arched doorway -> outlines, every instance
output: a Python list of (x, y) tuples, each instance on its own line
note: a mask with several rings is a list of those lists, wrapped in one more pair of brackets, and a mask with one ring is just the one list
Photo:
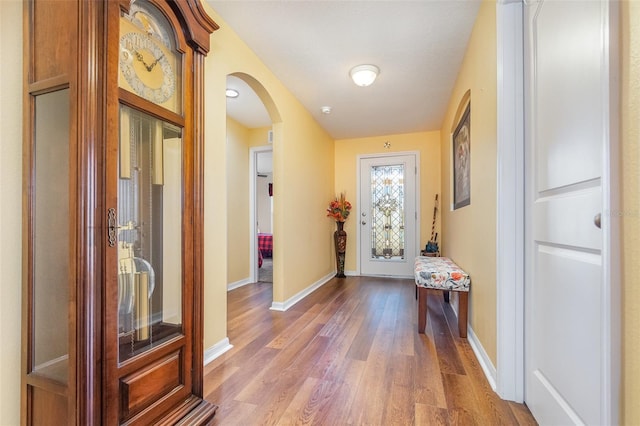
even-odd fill
[[(227, 76), (226, 88), (233, 90), (236, 97), (227, 97), (227, 137), (228, 189), (227, 270), (229, 290), (260, 281), (272, 282), (278, 285), (273, 279), (273, 255), (276, 251), (273, 243), (278, 239), (273, 237), (273, 205), (277, 199), (274, 195), (273, 167), (272, 154), (277, 148), (277, 135), (279, 130), (280, 116), (271, 97), (263, 86), (254, 78), (244, 73), (234, 73)], [(264, 250), (260, 251), (259, 236)], [(265, 239), (270, 243), (269, 247), (264, 246)]]

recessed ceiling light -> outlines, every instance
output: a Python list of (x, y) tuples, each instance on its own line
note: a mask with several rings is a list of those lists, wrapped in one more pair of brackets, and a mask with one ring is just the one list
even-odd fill
[(325, 106), (321, 107), (321, 112), (324, 114), (330, 114), (332, 110), (333, 109), (329, 106)]
[(359, 65), (351, 69), (349, 74), (356, 85), (363, 87), (371, 85), (376, 80), (377, 76), (380, 71), (378, 67), (374, 65), (366, 64), (362, 64), (364, 65)]
[(233, 89), (226, 89), (226, 97), (229, 98), (236, 98), (239, 96), (239, 92), (237, 90)]

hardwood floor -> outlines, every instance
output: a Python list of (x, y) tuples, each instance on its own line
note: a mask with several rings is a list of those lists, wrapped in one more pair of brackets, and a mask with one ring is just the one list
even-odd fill
[(251, 284), (228, 292), (228, 336), (234, 348), (205, 367), (205, 398), (220, 406), (213, 425), (308, 425), (536, 425), (526, 406), (501, 400), (491, 389), (466, 339), (459, 339), (455, 314), (437, 291), (429, 298), (426, 334), (417, 334), (417, 306), (414, 281), (364, 277), (349, 277), (345, 279), (334, 279), (285, 312), (271, 311), (272, 287), (270, 283)]

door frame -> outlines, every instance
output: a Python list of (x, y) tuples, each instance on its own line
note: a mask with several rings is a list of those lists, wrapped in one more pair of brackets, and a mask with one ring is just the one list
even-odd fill
[(497, 339), (496, 391), (502, 399), (523, 402), (525, 370), (524, 365), (524, 189), (524, 108), (523, 3), (518, 0), (499, 0), (496, 5), (498, 82), (497, 87), (497, 206), (496, 249)]
[[(390, 152), (366, 154), (358, 155), (356, 159), (356, 195), (358, 202), (361, 198), (361, 181), (360, 177), (361, 171), (361, 160), (372, 158), (376, 158), (393, 157), (407, 155), (413, 155), (415, 158), (415, 165), (416, 169), (415, 178), (415, 208), (416, 212), (415, 231), (416, 236), (415, 243), (416, 256), (420, 251), (420, 225), (421, 221), (420, 202), (420, 151), (398, 151), (396, 152)], [(361, 275), (361, 227), (359, 223), (362, 206), (358, 206), (358, 213), (356, 236), (357, 241), (356, 260), (356, 271), (357, 275)]]
[[(522, 0), (498, 0), (496, 7), (498, 80), (497, 107), (497, 250), (496, 254), (497, 290), (497, 393), (504, 399), (523, 402), (525, 385), (525, 286), (530, 280), (524, 266), (526, 215), (524, 194), (525, 182), (524, 102), (524, 10)], [(602, 412), (607, 424), (618, 424), (620, 416), (619, 400), (621, 373), (621, 320), (619, 314), (621, 305), (620, 270), (620, 206), (621, 196), (618, 185), (611, 184), (620, 180), (619, 139), (619, 97), (618, 76), (620, 72), (618, 38), (609, 36), (603, 41), (609, 48), (609, 78), (603, 88), (609, 95), (608, 137), (604, 154), (602, 187), (603, 201), (603, 305), (603, 356), (605, 368), (602, 379), (604, 394)], [(609, 34), (618, 34), (620, 30), (619, 3), (613, 2), (603, 3), (603, 7), (609, 7)]]
[(250, 240), (249, 245), (249, 249), (251, 254), (250, 259), (250, 282), (257, 282), (259, 274), (257, 256), (258, 251), (257, 236), (257, 192), (257, 158), (259, 153), (269, 152), (273, 152), (273, 146), (269, 145), (265, 146), (250, 147), (249, 170), (249, 236)]

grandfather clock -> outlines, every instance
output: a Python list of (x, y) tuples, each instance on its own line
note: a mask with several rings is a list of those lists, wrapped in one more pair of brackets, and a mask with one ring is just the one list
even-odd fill
[(33, 0), (25, 1), (25, 73), (24, 122), (22, 423), (31, 425), (206, 424), (213, 418), (217, 407), (203, 399), (203, 120), (204, 58), (209, 48), (209, 36), (218, 27), (204, 12), (198, 0), (89, 0), (67, 1)]

